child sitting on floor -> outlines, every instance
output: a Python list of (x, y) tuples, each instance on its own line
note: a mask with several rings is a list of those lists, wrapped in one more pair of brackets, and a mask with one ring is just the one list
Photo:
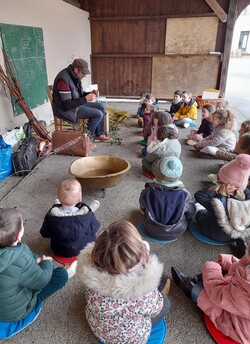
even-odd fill
[(160, 109), (158, 108), (156, 98), (150, 93), (146, 93), (144, 97), (144, 99), (137, 113), (139, 115), (138, 122), (141, 125), (145, 128), (150, 120), (152, 111)]
[(182, 103), (182, 91), (180, 90), (176, 90), (174, 93), (174, 95), (171, 106), (169, 111), (166, 112), (170, 113), (171, 117), (174, 117), (175, 114), (179, 109)]
[(192, 97), (192, 93), (189, 91), (183, 91), (182, 94), (182, 101), (183, 101), (179, 109), (175, 114), (173, 118), (175, 125), (184, 127), (185, 128), (196, 126), (197, 114), (197, 104), (196, 100)]
[(236, 158), (238, 154), (243, 154), (241, 153), (250, 154), (250, 122), (249, 120), (242, 122), (239, 132), (239, 138), (233, 150), (227, 149), (220, 149), (217, 147), (210, 147), (209, 150), (210, 154), (215, 156), (218, 159), (227, 160), (225, 161), (230, 161)]
[[(152, 114), (150, 122), (148, 124), (144, 130), (144, 142), (141, 141), (141, 144), (146, 146), (150, 144), (157, 141), (157, 131), (160, 126), (165, 125), (172, 124), (173, 122), (171, 117), (170, 114), (162, 111), (154, 111)], [(142, 153), (144, 156), (148, 153), (147, 152), (146, 148), (143, 148)], [(178, 133), (178, 130), (176, 126), (175, 126), (176, 129)]]
[(58, 199), (46, 215), (42, 226), (40, 232), (43, 237), (51, 239), (51, 249), (54, 254), (60, 257), (75, 257), (79, 254), (80, 250), (84, 248), (87, 243), (95, 240), (96, 233), (100, 226), (100, 224), (93, 213), (100, 205), (98, 201), (93, 201), (92, 205), (93, 209), (89, 206), (82, 202), (82, 194), (81, 185), (76, 179), (68, 179), (60, 183), (58, 189)]
[[(244, 255), (240, 260), (229, 254), (220, 254), (216, 262), (208, 261), (203, 265), (202, 273), (192, 278), (172, 266), (171, 270), (173, 279), (179, 288), (184, 291), (187, 296), (193, 300), (198, 306), (209, 318), (217, 329), (226, 336), (238, 343), (246, 344), (250, 344), (250, 315), (249, 311), (250, 307), (250, 241)], [(227, 343), (232, 342), (228, 339)]]
[(250, 191), (247, 187), (250, 174), (250, 155), (244, 154), (239, 154), (235, 160), (233, 160), (220, 168), (218, 175), (219, 180), (217, 185), (196, 192), (194, 196), (197, 203), (197, 212), (194, 218), (198, 225), (200, 233), (206, 237), (213, 240), (224, 243), (229, 243), (234, 241), (238, 238), (245, 240), (250, 237)]
[(178, 130), (174, 124), (170, 124), (168, 125), (162, 125), (158, 128), (157, 133), (157, 141), (153, 141), (147, 148), (147, 152), (146, 156), (142, 161), (142, 165), (143, 171), (147, 173), (149, 172), (154, 174), (156, 166), (161, 158), (168, 156), (175, 156), (179, 158), (181, 151), (181, 145), (178, 139)]
[(209, 117), (210, 117), (215, 110), (213, 105), (209, 104), (205, 104), (202, 108), (201, 110), (202, 120), (199, 129), (191, 129), (190, 134), (186, 137), (189, 139), (186, 144), (193, 145), (200, 141), (204, 138), (208, 136), (212, 133), (213, 127)]
[(200, 157), (211, 157), (210, 150), (210, 146), (213, 151), (214, 147), (226, 149), (234, 149), (236, 142), (236, 137), (233, 128), (235, 124), (235, 117), (230, 111), (226, 110), (217, 110), (211, 115), (210, 120), (213, 126), (213, 130), (211, 134), (200, 141), (194, 146), (197, 150), (201, 152)]
[[(63, 287), (71, 276), (75, 273), (75, 265), (69, 267), (69, 274), (65, 268), (54, 268), (52, 261), (52, 257), (45, 256), (39, 257), (30, 250), (28, 246), (21, 241), (24, 234), (24, 228), (22, 216), (19, 210), (15, 208), (0, 208), (0, 284), (1, 288), (0, 297), (0, 339), (6, 339), (18, 332), (35, 320), (41, 308), (42, 302)], [(27, 317), (29, 320), (27, 324)], [(35, 311), (39, 308), (39, 311)]]
[(155, 178), (152, 183), (146, 183), (145, 188), (141, 193), (139, 201), (141, 210), (145, 214), (142, 222), (146, 233), (152, 237), (161, 240), (174, 240), (181, 236), (185, 231), (187, 227), (187, 219), (191, 219), (195, 212), (195, 205), (193, 199), (188, 191), (184, 187), (183, 183), (178, 179), (182, 176), (183, 167), (181, 162), (176, 156), (168, 156), (159, 161), (155, 169)]
[(88, 244), (81, 252), (78, 258), (77, 275), (84, 285), (87, 305), (86, 308), (86, 314), (87, 320), (95, 336), (104, 343), (146, 344), (152, 327), (165, 317), (169, 310), (169, 299), (157, 290), (159, 286), (163, 270), (163, 266), (155, 255), (149, 253), (149, 246), (147, 242), (143, 241), (139, 233), (133, 224), (127, 221), (120, 220), (113, 223), (108, 227), (99, 231), (97, 235), (96, 242)]

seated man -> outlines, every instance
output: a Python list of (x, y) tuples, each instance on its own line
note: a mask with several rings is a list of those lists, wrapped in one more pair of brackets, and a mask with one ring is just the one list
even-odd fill
[(175, 125), (182, 126), (185, 128), (196, 126), (197, 114), (197, 102), (192, 97), (192, 93), (189, 91), (183, 91), (182, 94), (182, 99), (183, 103), (181, 105), (179, 109), (175, 114), (173, 118), (174, 122)]
[(98, 91), (87, 92), (83, 92), (81, 80), (88, 74), (90, 74), (88, 67), (88, 63), (82, 59), (75, 59), (68, 67), (59, 72), (55, 79), (53, 86), (53, 110), (62, 118), (71, 122), (76, 123), (78, 118), (88, 119), (88, 129), (93, 136), (95, 142), (102, 141), (109, 141), (112, 140), (104, 135), (104, 122), (105, 106), (101, 103), (95, 102)]

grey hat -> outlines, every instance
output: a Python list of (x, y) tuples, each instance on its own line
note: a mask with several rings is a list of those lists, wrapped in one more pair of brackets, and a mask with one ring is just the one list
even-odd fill
[(155, 171), (155, 181), (159, 183), (170, 187), (178, 186), (183, 183), (178, 180), (181, 176), (183, 171), (183, 166), (181, 162), (177, 157), (173, 156), (169, 156), (161, 159), (157, 165)]
[(86, 75), (91, 73), (89, 69), (88, 68), (88, 62), (80, 58), (76, 59), (75, 59), (72, 64), (73, 68), (77, 68), (81, 71)]

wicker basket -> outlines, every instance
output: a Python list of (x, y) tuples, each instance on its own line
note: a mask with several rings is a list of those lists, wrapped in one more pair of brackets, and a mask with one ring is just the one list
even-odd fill
[(202, 95), (198, 95), (200, 96), (196, 96), (196, 100), (198, 107), (198, 108), (202, 108), (205, 104), (210, 104), (216, 106), (219, 101), (224, 100), (224, 98), (225, 97), (221, 96), (220, 95), (218, 99), (204, 99), (203, 100)]

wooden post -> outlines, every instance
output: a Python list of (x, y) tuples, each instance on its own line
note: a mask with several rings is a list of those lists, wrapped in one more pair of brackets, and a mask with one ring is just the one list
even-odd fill
[(231, 49), (233, 34), (235, 23), (238, 15), (237, 10), (237, 1), (233, 0), (230, 0), (228, 16), (227, 21), (227, 27), (225, 41), (223, 57), (221, 76), (220, 85), (220, 90), (221, 94), (225, 94), (227, 78), (229, 63), (231, 53)]

